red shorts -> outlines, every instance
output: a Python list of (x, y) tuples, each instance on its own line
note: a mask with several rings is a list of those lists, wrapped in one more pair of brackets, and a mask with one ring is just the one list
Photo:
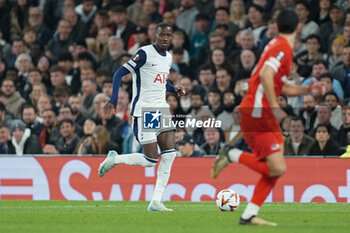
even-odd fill
[(277, 121), (273, 116), (269, 118), (254, 118), (248, 115), (242, 114), (241, 117), (241, 127), (243, 134), (243, 136), (246, 142), (251, 149), (254, 154), (261, 160), (267, 156), (271, 154), (276, 152), (281, 151), (280, 143), (281, 145), (284, 140), (279, 125)]

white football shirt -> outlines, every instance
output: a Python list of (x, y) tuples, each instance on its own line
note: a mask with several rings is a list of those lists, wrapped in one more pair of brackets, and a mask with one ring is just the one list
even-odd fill
[(166, 101), (166, 85), (169, 72), (172, 62), (172, 55), (167, 51), (165, 55), (160, 53), (153, 44), (141, 47), (131, 59), (126, 63), (123, 66), (131, 72), (133, 79), (133, 94), (130, 114), (135, 117), (142, 117), (142, 108), (147, 107), (157, 107), (161, 108), (169, 106)]

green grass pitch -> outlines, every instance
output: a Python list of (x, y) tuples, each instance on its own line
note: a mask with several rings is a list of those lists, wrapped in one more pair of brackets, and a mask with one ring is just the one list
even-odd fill
[(314, 232), (319, 233), (328, 232), (350, 232), (350, 204), (342, 204), (310, 203), (305, 204), (265, 203), (259, 214), (268, 220), (275, 221), (279, 225), (275, 228), (270, 227), (242, 226), (238, 225), (238, 219), (247, 203), (242, 203), (236, 212), (220, 212), (214, 202), (193, 203), (189, 202), (166, 202), (166, 206), (174, 209), (174, 212), (146, 212), (148, 202), (111, 202), (105, 201), (101, 202), (91, 201), (8, 201), (0, 200), (0, 233), (39, 233), (43, 232), (52, 233), (58, 232), (67, 233), (71, 232), (82, 233), (106, 233), (110, 232), (119, 233), (125, 232), (130, 233), (172, 233), (185, 232), (192, 233), (235, 232), (239, 233), (250, 232), (282, 233), (289, 232), (297, 233)]

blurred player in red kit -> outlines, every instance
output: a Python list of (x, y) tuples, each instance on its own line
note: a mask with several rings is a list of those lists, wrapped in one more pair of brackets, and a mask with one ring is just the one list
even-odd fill
[(249, 80), (249, 87), (246, 95), (242, 101), (239, 108), (241, 113), (241, 127), (244, 138), (251, 149), (252, 153), (245, 152), (236, 148), (231, 145), (226, 145), (215, 162), (211, 171), (212, 177), (216, 178), (223, 169), (232, 162), (241, 163), (254, 170), (262, 175), (256, 184), (253, 196), (242, 215), (240, 219), (239, 223), (243, 225), (261, 225), (276, 226), (276, 223), (270, 222), (258, 217), (258, 211), (280, 176), (284, 174), (286, 170), (286, 166), (283, 154), (283, 137), (280, 129), (279, 124), (287, 115), (279, 106), (276, 98), (281, 94), (288, 96), (298, 96), (307, 93), (320, 94), (324, 92), (325, 88), (323, 84), (313, 82), (308, 86), (298, 86), (284, 82), (285, 77), (289, 75), (293, 57), (293, 47), (296, 35), (301, 28), (296, 13), (291, 10), (282, 10), (277, 19), (277, 26), (279, 30), (279, 36), (271, 40), (265, 48)]

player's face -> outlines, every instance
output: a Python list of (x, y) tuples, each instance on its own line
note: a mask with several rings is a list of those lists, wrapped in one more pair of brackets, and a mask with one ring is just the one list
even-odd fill
[(156, 43), (157, 47), (164, 50), (168, 49), (169, 46), (171, 41), (173, 32), (171, 28), (169, 27), (159, 27), (156, 33)]

